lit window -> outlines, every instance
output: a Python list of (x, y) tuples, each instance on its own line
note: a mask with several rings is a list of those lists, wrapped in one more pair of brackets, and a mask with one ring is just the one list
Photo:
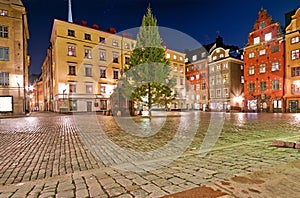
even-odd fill
[(254, 52), (250, 52), (248, 56), (250, 58), (254, 58), (255, 57), (255, 53)]
[(224, 88), (223, 91), (223, 97), (228, 97), (229, 95), (229, 93), (228, 88)]
[(298, 43), (299, 41), (299, 36), (298, 36), (291, 38), (291, 44)]
[(228, 82), (228, 74), (223, 74), (223, 84), (224, 84)]
[(180, 65), (180, 73), (183, 73), (184, 71), (184, 66), (182, 65)]
[(300, 94), (300, 81), (298, 80), (299, 81), (294, 81), (291, 87), (292, 91), (291, 89), (292, 94)]
[(173, 55), (173, 59), (176, 60), (177, 58), (177, 56), (175, 55)]
[(106, 61), (106, 51), (102, 49), (100, 49), (100, 60), (102, 61)]
[(266, 64), (261, 64), (260, 67), (259, 73), (265, 73), (266, 71)]
[(299, 49), (295, 49), (297, 50), (292, 50), (291, 53), (291, 58), (292, 60), (299, 59), (300, 56)]
[(259, 51), (259, 55), (265, 55), (266, 53), (266, 49), (263, 49)]
[(196, 74), (196, 80), (199, 80), (200, 76), (199, 74)]
[(191, 82), (192, 81), (195, 79), (193, 75), (190, 77)]
[(196, 61), (197, 59), (197, 55), (193, 55), (192, 57), (192, 61)]
[(217, 58), (217, 56), (213, 56), (213, 60), (216, 60)]
[(176, 72), (178, 71), (178, 67), (177, 64), (174, 64), (173, 67), (173, 71)]
[(166, 55), (167, 60), (168, 59), (170, 58), (170, 54), (168, 52)]
[(250, 75), (254, 75), (254, 66), (250, 66), (248, 69), (248, 74)]
[(265, 35), (265, 41), (270, 41), (272, 38), (272, 33), (271, 32), (266, 34)]
[(276, 62), (272, 62), (272, 66), (271, 71), (275, 71), (279, 70), (279, 63), (277, 60)]
[(92, 49), (87, 47), (85, 47), (84, 50), (84, 58), (91, 59), (92, 57)]
[(220, 54), (220, 58), (223, 58), (224, 56), (224, 54)]
[(259, 44), (260, 42), (260, 37), (255, 37), (254, 40), (254, 44)]
[(0, 26), (0, 37), (3, 38), (8, 38), (8, 26)]
[(93, 93), (93, 85), (91, 83), (87, 83), (89, 84), (86, 84), (86, 93)]
[(74, 45), (68, 45), (68, 56), (76, 56), (76, 46)]
[(0, 60), (9, 60), (9, 48), (5, 47), (0, 47)]
[(116, 47), (118, 46), (118, 41), (114, 39), (112, 41), (112, 45)]
[(241, 76), (241, 83), (244, 83), (244, 76)]
[(9, 11), (5, 10), (0, 9), (0, 16), (8, 16), (8, 12)]
[(128, 43), (124, 43), (124, 48), (126, 49), (130, 49), (130, 44)]
[(106, 86), (102, 84), (100, 84), (100, 94), (106, 94)]
[(183, 57), (181, 55), (179, 59), (181, 61), (183, 61)]

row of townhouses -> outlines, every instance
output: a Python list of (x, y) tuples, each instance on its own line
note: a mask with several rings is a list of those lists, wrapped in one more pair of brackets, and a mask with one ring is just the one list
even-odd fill
[[(0, 0), (0, 114), (23, 114), (30, 110), (41, 110), (59, 112), (75, 112), (106, 111), (111, 109), (111, 96), (115, 89), (119, 78), (123, 75), (124, 68), (129, 64), (131, 52), (135, 47), (136, 41), (125, 34), (116, 34), (115, 28), (110, 28), (106, 31), (100, 30), (97, 25), (88, 26), (86, 22), (74, 23), (70, 20), (66, 21), (54, 19), (50, 42), (42, 67), (42, 73), (39, 79), (31, 87), (28, 82), (29, 57), (27, 53), (27, 41), (29, 35), (25, 8), (20, 0)], [(287, 14), (287, 24), (283, 32), (279, 23), (274, 21), (264, 8), (258, 12), (258, 17), (248, 36), (248, 41), (243, 49), (230, 45), (224, 44), (222, 37), (218, 36), (215, 42), (194, 50), (181, 52), (165, 48), (165, 54), (170, 63), (171, 69), (171, 76), (177, 81), (173, 89), (176, 94), (176, 98), (170, 105), (170, 109), (194, 109), (216, 111), (275, 112), (299, 112), (300, 107), (300, 8)]]

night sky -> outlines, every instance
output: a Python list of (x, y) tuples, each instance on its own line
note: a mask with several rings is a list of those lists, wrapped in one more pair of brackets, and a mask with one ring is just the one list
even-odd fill
[[(229, 1), (217, 0), (83, 0), (72, 0), (72, 4), (73, 22), (87, 21), (88, 25), (98, 24), (101, 29), (105, 30), (111, 27), (115, 27), (118, 32), (125, 31), (131, 28), (140, 27), (142, 18), (146, 11), (149, 1), (153, 12), (157, 20), (159, 26), (165, 27), (186, 35), (202, 44), (212, 43), (218, 35), (223, 37), (225, 44), (232, 45), (236, 45), (243, 48), (247, 41), (248, 34), (252, 29), (260, 8), (265, 8), (272, 17), (274, 21), (279, 21), (282, 26), (285, 26), (284, 14), (300, 7), (300, 2), (297, 0), (286, 0), (282, 1), (272, 0), (259, 0), (247, 1), (233, 0)], [(49, 44), (51, 30), (54, 18), (67, 20), (68, 12), (68, 0), (22, 0), (27, 10), (30, 35), (29, 46), (29, 53), (31, 57), (30, 73), (40, 73), (42, 64), (45, 57), (47, 48)], [(168, 48), (179, 50), (184, 50), (179, 48), (187, 48), (187, 46), (174, 46), (177, 42), (167, 42)], [(189, 49), (194, 49), (191, 45)], [(163, 35), (162, 38), (166, 41)]]

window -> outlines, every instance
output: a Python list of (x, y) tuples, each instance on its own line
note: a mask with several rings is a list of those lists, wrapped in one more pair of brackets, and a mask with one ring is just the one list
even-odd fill
[(241, 76), (241, 83), (244, 83), (244, 76)]
[(183, 57), (181, 55), (179, 58), (180, 61), (183, 61)]
[(76, 56), (76, 46), (74, 45), (68, 45), (68, 56)]
[(274, 53), (279, 51), (279, 46), (272, 46), (271, 49), (271, 53)]
[(279, 63), (277, 60), (276, 62), (272, 62), (272, 66), (271, 71), (275, 71), (279, 70)]
[(85, 76), (90, 77), (92, 76), (92, 65), (85, 65)]
[(206, 94), (203, 94), (202, 96), (202, 100), (206, 100)]
[(261, 29), (265, 27), (265, 21), (261, 21), (259, 24), (259, 29)]
[(292, 50), (291, 53), (291, 58), (292, 60), (299, 59), (300, 55), (299, 57), (300, 53), (299, 55), (299, 49), (295, 49), (297, 50)]
[(106, 41), (107, 40), (103, 37), (99, 37), (99, 42), (104, 44)]
[(106, 51), (102, 49), (100, 49), (100, 60), (102, 61), (106, 61)]
[(116, 47), (118, 46), (118, 41), (114, 39), (112, 41), (112, 45)]
[(229, 93), (228, 88), (224, 88), (223, 91), (223, 97), (228, 97), (229, 95)]
[(70, 111), (77, 111), (77, 100), (70, 100), (69, 105)]
[(84, 39), (87, 40), (91, 40), (91, 35), (86, 33), (84, 35)]
[(76, 93), (76, 84), (69, 84), (69, 92), (70, 94), (75, 93)]
[(199, 80), (200, 76), (199, 74), (196, 74), (196, 80)]
[(217, 75), (216, 78), (216, 83), (217, 85), (221, 84), (221, 75)]
[(204, 71), (202, 74), (201, 72), (201, 77), (204, 78), (206, 78), (206, 73)]
[(177, 58), (177, 56), (175, 55), (173, 55), (173, 59), (176, 60)]
[(298, 36), (291, 38), (291, 44), (298, 43), (299, 41), (299, 36)]
[(118, 79), (119, 75), (119, 69), (114, 69), (113, 72), (113, 79)]
[(271, 32), (266, 34), (265, 35), (265, 41), (270, 41), (272, 38), (272, 33)]
[(266, 82), (260, 82), (260, 91), (265, 91), (266, 89)]
[(217, 58), (217, 56), (213, 56), (213, 58), (211, 59), (216, 60)]
[(9, 86), (9, 72), (0, 72), (0, 85), (3, 86)]
[(128, 43), (124, 43), (124, 48), (126, 49), (130, 49), (130, 44)]
[(254, 66), (250, 66), (248, 69), (248, 74), (250, 75), (254, 75)]
[(222, 90), (218, 89), (216, 91), (216, 97), (219, 98), (221, 97), (221, 91)]
[(279, 90), (280, 82), (279, 80), (272, 80), (272, 90)]
[(250, 52), (248, 56), (250, 58), (254, 58), (255, 57), (255, 53), (254, 52)]
[(210, 97), (215, 98), (215, 90), (210, 90)]
[(202, 90), (206, 90), (206, 81), (203, 80), (202, 83)]
[(228, 64), (226, 63), (223, 64), (223, 69), (228, 69)]
[(263, 49), (259, 51), (259, 55), (262, 56), (260, 55), (265, 55), (266, 53), (266, 49)]
[(206, 56), (206, 52), (202, 52), (201, 55), (202, 59), (203, 58)]
[(117, 52), (113, 52), (113, 63), (119, 63), (118, 58), (118, 53)]
[(265, 73), (266, 71), (266, 64), (260, 64), (260, 68), (259, 73)]
[(254, 40), (254, 44), (259, 44), (260, 42), (260, 37), (255, 37)]
[(86, 86), (86, 93), (93, 93), (93, 84), (91, 83), (87, 83)]
[(213, 77), (211, 77), (210, 82), (211, 85), (215, 85), (215, 78)]
[(68, 29), (68, 36), (76, 37), (75, 36), (75, 31), (73, 30)]
[(88, 47), (85, 47), (84, 50), (84, 58), (91, 59), (92, 57), (92, 49)]
[(0, 60), (9, 60), (9, 48), (5, 47), (0, 47)]
[(192, 61), (196, 61), (197, 59), (197, 55), (193, 55), (192, 57)]
[(184, 85), (184, 77), (180, 77), (180, 85)]
[(8, 12), (9, 11), (5, 10), (0, 9), (0, 16), (8, 16)]
[(292, 77), (296, 76), (300, 76), (300, 67), (292, 67), (294, 68), (290, 68), (292, 69), (291, 74)]
[(191, 82), (192, 81), (194, 80), (194, 76), (192, 75), (190, 78)]
[(174, 64), (173, 67), (173, 71), (176, 72), (178, 71), (178, 67), (177, 64)]
[(69, 65), (69, 75), (76, 75), (76, 66), (72, 65)]
[(249, 93), (250, 92), (254, 92), (255, 90), (255, 84), (253, 83), (249, 83), (248, 88)]
[(228, 74), (223, 74), (223, 84), (228, 83)]
[(100, 78), (106, 78), (106, 67), (100, 67)]
[(168, 52), (166, 55), (167, 60), (168, 59), (170, 58), (170, 54)]
[(180, 65), (180, 73), (183, 73), (184, 71), (184, 66), (182, 65)]
[(291, 88), (292, 90), (292, 92), (291, 90), (292, 94), (300, 94), (300, 84), (299, 79), (298, 81), (294, 81), (294, 83), (293, 83)]
[(8, 26), (0, 26), (0, 37), (3, 38), (8, 38)]
[(100, 84), (100, 94), (106, 94), (106, 86), (102, 84)]
[(130, 64), (130, 57), (127, 57), (126, 55), (125, 60), (125, 64)]
[(221, 66), (220, 65), (216, 65), (216, 70), (220, 70), (221, 68)]
[(200, 85), (198, 84), (196, 84), (196, 91), (200, 90)]
[(210, 70), (212, 72), (214, 72), (214, 65), (211, 65)]
[(218, 57), (223, 58), (224, 56), (224, 54), (220, 54), (220, 56)]

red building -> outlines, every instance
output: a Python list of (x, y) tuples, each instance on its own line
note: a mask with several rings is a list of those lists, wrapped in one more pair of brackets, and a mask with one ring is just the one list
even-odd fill
[(284, 91), (284, 79), (285, 65), (284, 37), (280, 30), (280, 25), (278, 22), (274, 22), (265, 9), (261, 9), (258, 14), (258, 18), (254, 24), (254, 29), (248, 34), (248, 42), (244, 49), (244, 106), (246, 111), (251, 112), (284, 112), (284, 103), (283, 99)]

